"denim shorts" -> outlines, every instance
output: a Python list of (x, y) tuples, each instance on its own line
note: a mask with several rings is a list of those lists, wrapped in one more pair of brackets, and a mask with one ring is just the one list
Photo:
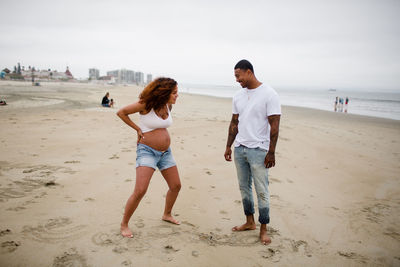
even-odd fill
[(161, 171), (171, 167), (176, 166), (176, 163), (174, 159), (170, 148), (163, 152), (154, 149), (144, 144), (138, 143), (137, 148), (136, 167), (145, 166), (150, 167), (156, 170), (157, 168)]

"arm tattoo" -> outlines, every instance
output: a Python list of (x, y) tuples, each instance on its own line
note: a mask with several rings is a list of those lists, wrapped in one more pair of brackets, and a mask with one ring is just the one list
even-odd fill
[(274, 115), (268, 117), (268, 121), (270, 125), (270, 142), (269, 151), (273, 153), (275, 152), (275, 148), (277, 143), (279, 132), (280, 115)]
[(235, 139), (238, 132), (238, 114), (233, 114), (232, 117), (229, 127), (228, 135), (227, 146), (227, 147), (231, 147)]

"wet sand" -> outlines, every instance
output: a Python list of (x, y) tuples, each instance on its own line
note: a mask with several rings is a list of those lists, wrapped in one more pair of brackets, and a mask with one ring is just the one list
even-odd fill
[[(268, 228), (273, 243), (264, 247), (258, 240), (259, 224), (256, 231), (231, 232), (231, 228), (244, 222), (244, 218), (234, 164), (225, 161), (223, 156), (231, 114), (231, 100), (227, 99), (181, 94), (172, 111), (174, 123), (169, 130), (172, 138), (171, 146), (181, 176), (182, 188), (173, 212), (182, 225), (176, 226), (161, 220), (167, 187), (159, 171), (154, 174), (148, 191), (130, 222), (135, 237), (130, 239), (119, 236), (119, 226), (125, 203), (135, 184), (136, 134), (115, 115), (117, 109), (136, 100), (141, 88), (134, 86), (112, 86), (64, 83), (43, 83), (37, 88), (28, 83), (0, 81), (0, 98), (5, 98), (9, 105), (0, 107), (0, 209), (0, 266), (235, 266), (396, 266), (400, 265), (400, 121), (284, 106), (277, 149), (277, 166), (270, 171), (271, 221)], [(116, 102), (116, 107), (112, 109), (100, 107), (99, 101), (107, 91)]]

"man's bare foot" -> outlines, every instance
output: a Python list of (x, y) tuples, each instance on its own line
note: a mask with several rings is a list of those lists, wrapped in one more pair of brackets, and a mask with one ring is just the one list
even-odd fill
[(271, 239), (270, 238), (267, 234), (267, 230), (262, 228), (260, 230), (260, 240), (263, 245), (267, 245), (271, 243)]
[(121, 227), (120, 231), (122, 236), (130, 238), (133, 238), (133, 234), (131, 230), (130, 231), (129, 227), (125, 226), (121, 226)]
[(181, 224), (178, 220), (174, 219), (171, 215), (163, 215), (162, 220), (173, 224), (179, 225)]
[(256, 229), (256, 225), (254, 224), (250, 224), (246, 223), (240, 226), (234, 226), (232, 229), (232, 231), (239, 231), (254, 230)]

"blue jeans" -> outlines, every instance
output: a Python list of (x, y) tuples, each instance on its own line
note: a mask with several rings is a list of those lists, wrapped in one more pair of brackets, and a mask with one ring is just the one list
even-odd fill
[(240, 146), (234, 148), (234, 158), (242, 200), (245, 216), (252, 215), (255, 213), (254, 208), (254, 203), (252, 189), (253, 179), (257, 195), (259, 214), (259, 222), (262, 224), (267, 224), (270, 222), (269, 211), (269, 194), (268, 187), (269, 183), (268, 178), (268, 169), (265, 167), (264, 162), (267, 151), (259, 148), (248, 148), (244, 146)]

